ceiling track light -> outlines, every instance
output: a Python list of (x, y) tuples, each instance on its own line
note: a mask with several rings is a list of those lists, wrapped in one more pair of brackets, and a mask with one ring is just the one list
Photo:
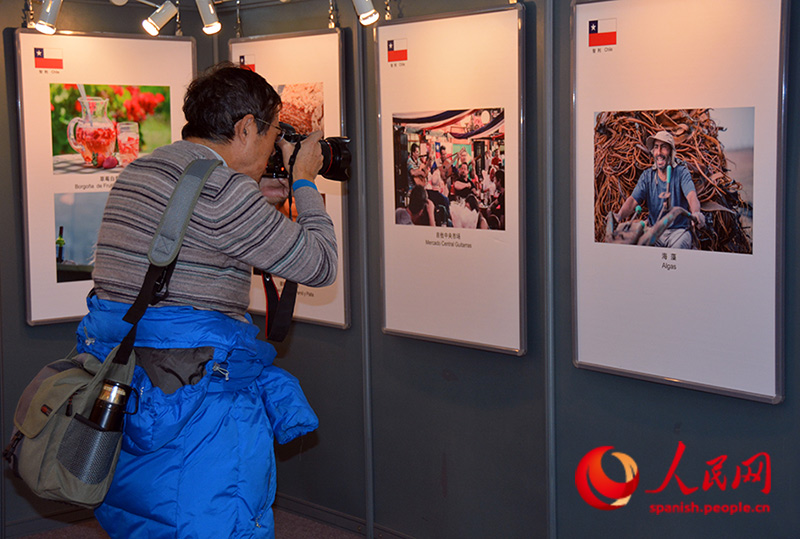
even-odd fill
[(380, 17), (379, 13), (375, 9), (371, 0), (352, 0), (355, 9), (359, 17), (359, 21), (362, 25), (367, 26), (376, 22)]
[(143, 28), (152, 36), (157, 36), (162, 28), (177, 14), (178, 10), (174, 4), (169, 0), (167, 0), (146, 19), (142, 23)]
[(203, 23), (203, 32), (209, 35), (214, 34), (220, 31), (221, 26), (212, 0), (196, 0), (196, 4)]
[(35, 29), (45, 34), (54, 34), (56, 31), (56, 21), (61, 8), (62, 0), (45, 0), (38, 22), (35, 25)]

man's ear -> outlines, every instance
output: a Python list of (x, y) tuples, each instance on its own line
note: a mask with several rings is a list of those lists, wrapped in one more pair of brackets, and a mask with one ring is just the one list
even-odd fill
[(252, 130), (257, 130), (254, 117), (252, 114), (248, 114), (234, 124), (234, 140), (238, 140), (243, 143), (246, 143), (248, 136)]

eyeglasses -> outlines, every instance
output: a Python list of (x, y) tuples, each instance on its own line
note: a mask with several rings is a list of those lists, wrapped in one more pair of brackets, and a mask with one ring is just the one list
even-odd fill
[(285, 134), (283, 129), (277, 125), (269, 123), (256, 117), (254, 117), (255, 120), (278, 130), (279, 134), (275, 141), (276, 143), (283, 139)]

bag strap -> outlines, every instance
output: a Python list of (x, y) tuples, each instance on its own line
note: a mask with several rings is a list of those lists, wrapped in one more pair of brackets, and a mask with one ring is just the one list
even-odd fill
[(154, 305), (168, 296), (168, 285), (195, 205), (208, 178), (221, 161), (214, 159), (198, 159), (191, 162), (184, 171), (170, 198), (150, 246), (148, 257), (150, 264), (137, 297), (122, 319), (133, 326), (123, 340), (113, 362), (126, 365), (133, 349), (138, 321), (141, 319), (149, 305)]

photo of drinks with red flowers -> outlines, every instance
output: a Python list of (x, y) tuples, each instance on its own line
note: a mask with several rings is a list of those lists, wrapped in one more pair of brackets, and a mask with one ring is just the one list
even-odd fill
[(50, 84), (51, 130), (54, 174), (77, 173), (92, 173), (100, 170), (121, 169), (142, 154), (150, 152), (160, 146), (171, 143), (170, 110), (170, 92), (167, 86), (133, 86), (77, 84)]

